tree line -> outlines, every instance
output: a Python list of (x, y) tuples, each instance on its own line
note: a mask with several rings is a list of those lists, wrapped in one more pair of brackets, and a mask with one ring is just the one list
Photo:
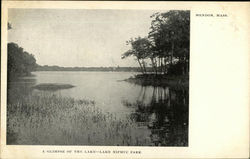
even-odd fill
[[(185, 75), (189, 74), (189, 60), (190, 28), (190, 11), (179, 11), (170, 11), (162, 13), (156, 13), (151, 16), (152, 20), (151, 24), (150, 31), (146, 37), (140, 37), (132, 38), (125, 43), (131, 46), (131, 49), (122, 54), (122, 59), (133, 56), (138, 63), (143, 74), (147, 74), (153, 71), (154, 74)], [(147, 67), (151, 67), (151, 71), (147, 70)]]
[(21, 46), (20, 48), (16, 43), (8, 43), (7, 49), (8, 55), (7, 59), (8, 65), (7, 69), (9, 78), (10, 77), (17, 76), (23, 76), (30, 75), (31, 71), (33, 71), (36, 69), (36, 65), (37, 66), (35, 57), (31, 54), (25, 51), (24, 50)]
[(99, 71), (108, 72), (106, 71), (111, 72), (140, 72), (140, 68), (138, 67), (119, 67), (121, 66), (113, 67), (64, 67), (53, 65), (54, 66), (42, 65), (44, 66), (39, 65), (36, 67), (36, 71)]
[[(7, 44), (7, 64), (8, 80), (10, 80), (14, 77), (21, 76), (26, 76), (31, 74), (31, 72), (35, 70), (37, 66), (36, 60), (34, 56), (34, 55), (31, 54), (25, 51), (24, 50), (22, 47), (18, 46), (18, 44), (12, 42)], [(10, 30), (12, 29), (12, 25), (9, 23), (7, 23), (7, 27), (9, 31)]]

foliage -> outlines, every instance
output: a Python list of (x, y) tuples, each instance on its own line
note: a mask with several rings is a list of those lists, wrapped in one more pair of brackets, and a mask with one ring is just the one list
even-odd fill
[[(189, 62), (189, 56), (190, 18), (190, 11), (169, 11), (164, 13), (156, 13), (151, 16), (152, 19), (150, 31), (147, 38), (139, 38), (132, 39), (127, 43), (131, 44), (131, 49), (123, 54), (122, 57), (123, 58), (130, 56), (135, 56), (141, 68), (146, 64), (145, 63), (146, 59), (151, 59), (151, 65), (156, 75), (158, 73), (171, 74), (168, 71), (170, 67), (172, 68), (178, 63), (182, 63), (181, 68), (177, 69), (176, 72), (171, 71), (171, 73), (176, 74), (188, 74), (189, 72), (188, 66)], [(142, 71), (145, 75), (146, 70), (142, 69)], [(141, 67), (140, 60), (143, 62), (142, 67)]]
[(146, 71), (146, 62), (143, 60), (145, 59), (150, 55), (151, 51), (151, 45), (147, 38), (143, 38), (139, 37), (134, 39), (131, 38), (128, 42), (127, 40), (127, 45), (129, 45), (130, 44), (132, 48), (126, 52), (122, 55), (122, 59), (123, 59), (129, 56), (135, 56), (140, 66), (142, 73), (145, 73)]
[(7, 24), (7, 28), (8, 30), (12, 29), (12, 27), (11, 23), (8, 22)]
[(35, 68), (37, 64), (36, 65), (36, 60), (34, 56), (23, 50), (23, 48), (14, 43), (8, 43), (8, 49), (7, 47), (8, 55), (8, 76), (11, 77), (16, 76), (20, 76), (29, 75)]

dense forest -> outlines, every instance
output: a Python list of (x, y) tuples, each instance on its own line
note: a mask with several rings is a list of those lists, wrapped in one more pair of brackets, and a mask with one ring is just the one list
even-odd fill
[[(152, 19), (150, 31), (147, 37), (140, 37), (132, 38), (127, 41), (127, 45), (131, 45), (131, 49), (122, 54), (122, 59), (130, 56), (134, 56), (140, 67), (142, 73), (147, 74), (152, 73), (151, 70), (153, 70), (154, 74), (183, 75), (189, 75), (189, 54), (190, 20), (190, 11), (169, 11), (164, 13), (156, 13), (151, 16)], [(148, 70), (149, 65), (152, 69)]]
[(24, 50), (23, 48), (19, 46), (15, 43), (8, 43), (7, 51), (8, 51), (8, 72), (8, 78), (9, 80), (17, 76), (25, 76), (30, 75), (31, 71), (33, 71), (36, 69), (37, 63), (36, 65), (36, 60), (34, 56), (25, 51)]

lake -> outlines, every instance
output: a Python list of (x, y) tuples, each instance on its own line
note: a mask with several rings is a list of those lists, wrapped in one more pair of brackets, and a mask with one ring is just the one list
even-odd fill
[[(33, 72), (31, 77), (23, 77), (15, 80), (8, 83), (7, 110), (7, 144), (26, 145), (81, 145), (132, 146), (188, 146), (188, 123), (189, 101), (189, 92), (188, 88), (159, 87), (135, 85), (124, 80), (137, 74), (133, 72), (80, 72), (62, 71), (58, 72), (54, 71), (43, 71), (41, 72)], [(34, 89), (33, 86), (43, 83), (55, 83), (70, 84), (76, 86), (72, 88), (53, 91), (46, 91)]]

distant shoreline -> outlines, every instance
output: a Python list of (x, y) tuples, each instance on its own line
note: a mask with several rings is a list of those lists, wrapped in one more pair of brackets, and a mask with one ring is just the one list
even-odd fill
[[(114, 67), (66, 67), (54, 66), (50, 66), (44, 65), (46, 66), (39, 66), (41, 65), (37, 66), (35, 70), (33, 71), (89, 71), (112, 72), (141, 72), (140, 67), (118, 67), (120, 66)], [(148, 68), (149, 72), (151, 68)]]

